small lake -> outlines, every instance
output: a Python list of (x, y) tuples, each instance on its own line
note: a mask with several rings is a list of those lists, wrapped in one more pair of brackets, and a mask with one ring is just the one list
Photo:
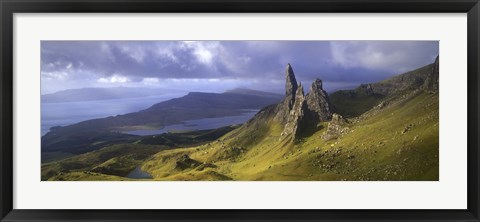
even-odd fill
[(126, 176), (127, 178), (136, 179), (153, 179), (153, 178), (149, 173), (142, 170), (140, 166), (138, 166)]
[(148, 130), (140, 130), (128, 131), (124, 133), (142, 136), (163, 134), (164, 133), (179, 131), (190, 131), (201, 130), (214, 129), (230, 125), (241, 124), (247, 121), (253, 117), (259, 110), (245, 110), (245, 112), (240, 115), (234, 116), (221, 117), (211, 118), (206, 118), (186, 121), (180, 124), (168, 125), (160, 129)]

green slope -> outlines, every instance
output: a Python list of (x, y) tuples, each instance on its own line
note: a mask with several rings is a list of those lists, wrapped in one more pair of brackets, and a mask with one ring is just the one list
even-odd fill
[(94, 178), (114, 179), (125, 176), (146, 159), (159, 151), (168, 148), (164, 146), (154, 145), (128, 144), (118, 144), (102, 148), (102, 149), (79, 155), (58, 161), (42, 164), (42, 180), (88, 180), (87, 178), (95, 179)]
[[(348, 125), (348, 133), (337, 139), (325, 141), (321, 138), (327, 127), (326, 122), (324, 129), (296, 144), (290, 143), (288, 138), (280, 138), (282, 127), (270, 119), (261, 124), (253, 125), (247, 124), (216, 141), (206, 145), (185, 149), (178, 149), (159, 152), (142, 165), (142, 169), (152, 174), (155, 180), (223, 180), (227, 179), (240, 180), (438, 180), (438, 94), (430, 94), (419, 91), (414, 91), (404, 97), (391, 101), (384, 108), (376, 107), (358, 118), (352, 119)], [(186, 169), (176, 167), (184, 153), (197, 163)], [(211, 167), (201, 167), (202, 163)]]
[(117, 180), (119, 179), (124, 180), (127, 178), (122, 178), (134, 169), (146, 159), (161, 150), (183, 147), (187, 147), (204, 144), (216, 139), (239, 127), (237, 126), (229, 126), (216, 129), (177, 133), (169, 133), (152, 136), (135, 137), (138, 139), (132, 142), (113, 145), (108, 145), (98, 150), (74, 156), (61, 153), (41, 153), (46, 159), (42, 166), (42, 180)]

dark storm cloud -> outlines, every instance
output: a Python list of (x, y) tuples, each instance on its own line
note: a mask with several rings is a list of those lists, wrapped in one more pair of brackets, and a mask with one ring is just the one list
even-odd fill
[(269, 81), (279, 83), (283, 81), (286, 63), (291, 63), (299, 80), (308, 82), (318, 77), (327, 82), (335, 82), (345, 85), (376, 81), (432, 63), (438, 52), (438, 41), (412, 41), (199, 41), (195, 42), (181, 41), (41, 41), (41, 60), (42, 87), (55, 87), (57, 83), (66, 87), (70, 85), (89, 86), (97, 86), (101, 84), (155, 84), (167, 79), (184, 80), (220, 80), (224, 79), (264, 83), (267, 90)]
[[(211, 73), (210, 68), (199, 64), (195, 56), (195, 49), (186, 45), (174, 42), (119, 42), (113, 41), (107, 42), (91, 41), (69, 42), (49, 42), (42, 42), (42, 72), (68, 71), (70, 69), (72, 73), (78, 70), (93, 73), (100, 78), (111, 76), (116, 74), (135, 79), (141, 79), (145, 77), (176, 78), (186, 78), (195, 77), (206, 78), (217, 73)], [(68, 68), (69, 64), (72, 68)]]

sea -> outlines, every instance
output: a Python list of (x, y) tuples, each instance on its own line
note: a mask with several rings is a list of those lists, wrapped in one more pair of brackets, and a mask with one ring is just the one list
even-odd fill
[[(158, 96), (154, 96), (134, 98), (89, 101), (68, 102), (48, 103), (42, 103), (41, 108), (41, 130), (42, 136), (49, 132), (50, 128), (56, 126), (65, 126), (77, 123), (83, 121), (93, 119), (119, 115), (139, 111), (148, 108), (154, 104), (174, 98), (177, 98), (186, 95), (184, 94), (166, 94)], [(213, 129), (225, 126), (244, 123), (256, 114), (259, 110), (242, 110), (242, 115), (213, 118), (206, 118), (193, 120), (189, 120), (179, 124), (168, 125), (160, 129), (146, 130), (139, 130), (124, 132), (133, 135), (154, 135), (168, 132)]]
[(174, 98), (177, 98), (186, 95), (186, 93), (178, 93), (174, 94), (166, 94), (154, 96), (120, 99), (102, 100), (86, 101), (68, 102), (46, 103), (41, 103), (41, 131), (42, 135), (48, 133), (50, 128), (56, 126), (64, 126), (74, 124), (83, 121), (93, 119), (119, 115), (139, 111), (148, 108), (154, 104)]
[(252, 118), (259, 110), (252, 110), (249, 109), (245, 110), (240, 110), (243, 114), (232, 116), (221, 117), (211, 118), (205, 118), (193, 120), (184, 121), (183, 123), (179, 124), (168, 125), (160, 129), (146, 130), (137, 130), (124, 132), (128, 134), (144, 136), (149, 135), (156, 135), (169, 132), (177, 132), (186, 131), (201, 130), (214, 129), (230, 125), (241, 124)]

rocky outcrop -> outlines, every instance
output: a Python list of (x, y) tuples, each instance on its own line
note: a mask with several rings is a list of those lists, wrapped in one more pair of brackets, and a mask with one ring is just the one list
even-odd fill
[(373, 95), (374, 93), (373, 88), (371, 84), (366, 84), (365, 87), (365, 94), (368, 95)]
[(285, 135), (294, 134), (295, 137), (299, 132), (297, 132), (299, 128), (301, 128), (302, 123), (305, 121), (305, 113), (306, 109), (305, 108), (306, 104), (305, 99), (303, 88), (304, 87), (300, 84), (295, 94), (296, 95), (294, 101), (295, 101), (293, 107), (289, 111), (289, 115), (288, 115), (284, 130), (282, 134), (283, 135)]
[(310, 92), (306, 96), (307, 106), (310, 112), (314, 115), (317, 120), (321, 122), (330, 120), (332, 117), (332, 113), (334, 110), (329, 100), (328, 95), (323, 89), (321, 80), (317, 78), (312, 84), (310, 88)]
[(327, 140), (335, 139), (343, 135), (348, 132), (348, 128), (349, 129), (347, 125), (348, 123), (341, 115), (337, 114), (332, 114), (332, 119), (328, 124), (327, 130), (325, 132), (322, 136), (322, 139)]
[(424, 84), (424, 89), (432, 93), (438, 92), (439, 88), (439, 56), (437, 56), (434, 63), (433, 64), (430, 74), (427, 77)]
[(297, 82), (292, 68), (290, 64), (287, 64), (286, 73), (286, 87), (285, 85), (286, 91), (286, 99), (284, 100), (288, 101), (289, 107), (291, 109), (294, 103), (296, 92), (298, 88)]
[(193, 168), (197, 167), (201, 165), (201, 163), (195, 160), (190, 158), (187, 154), (183, 154), (182, 156), (178, 157), (175, 163), (175, 169), (180, 170), (184, 170), (189, 168)]
[(296, 80), (295, 75), (292, 68), (290, 64), (287, 64), (285, 75), (286, 81), (285, 88), (286, 92), (285, 93), (285, 97), (277, 106), (275, 112), (276, 113), (275, 118), (279, 123), (285, 124), (287, 123), (290, 112), (293, 108), (294, 104), (295, 104), (296, 94), (298, 90), (298, 84)]
[(316, 79), (312, 84), (309, 93), (305, 96), (302, 84), (297, 84), (293, 70), (290, 64), (288, 63), (286, 73), (286, 98), (276, 107), (276, 119), (285, 125), (282, 136), (291, 135), (294, 140), (306, 136), (308, 136), (318, 130), (318, 124), (321, 122), (330, 120), (332, 116), (332, 106), (329, 100), (328, 95), (323, 89), (322, 82), (320, 79)]

